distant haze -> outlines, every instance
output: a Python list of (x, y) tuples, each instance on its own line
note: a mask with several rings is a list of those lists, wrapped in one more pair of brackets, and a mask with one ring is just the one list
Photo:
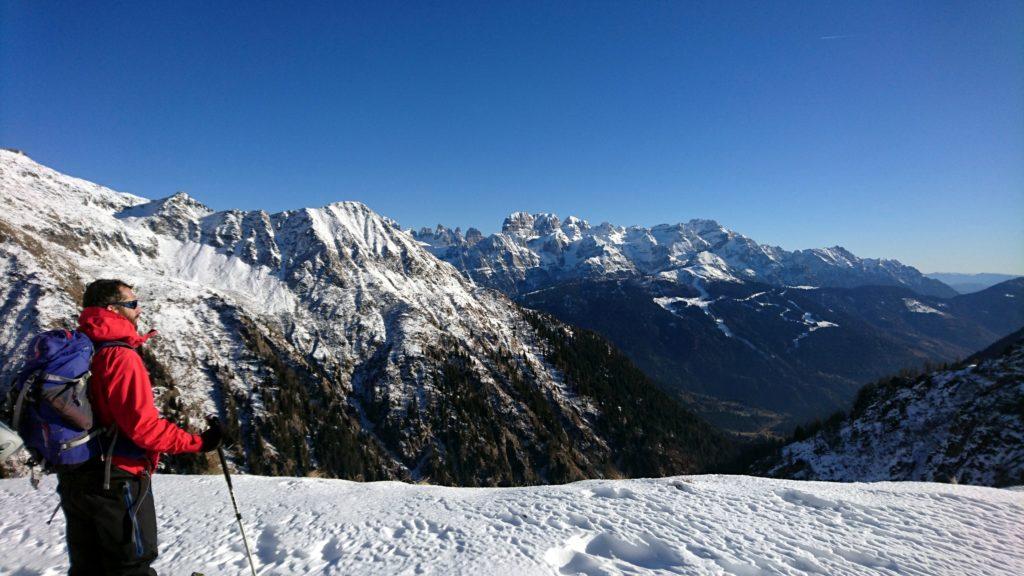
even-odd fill
[(936, 272), (925, 274), (926, 276), (940, 281), (951, 287), (961, 294), (966, 294), (980, 291), (1005, 281), (1018, 277), (1013, 275), (989, 273), (969, 274)]

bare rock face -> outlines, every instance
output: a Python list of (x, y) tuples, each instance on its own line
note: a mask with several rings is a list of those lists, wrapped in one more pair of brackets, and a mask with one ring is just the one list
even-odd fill
[[(572, 334), (551, 318), (530, 317), (500, 293), (477, 286), (388, 219), (353, 201), (273, 214), (235, 210), (215, 212), (183, 192), (154, 202), (60, 174), (17, 153), (0, 151), (0, 261), (5, 281), (0, 287), (0, 351), (6, 359), (20, 355), (32, 334), (51, 327), (73, 325), (84, 285), (97, 278), (120, 278), (135, 286), (142, 302), (142, 324), (162, 333), (145, 351), (161, 406), (183, 424), (200, 423), (204, 414), (218, 413), (231, 423), (237, 462), (251, 472), (294, 475), (315, 473), (348, 478), (424, 480), (465, 485), (524, 484), (613, 475), (679, 473), (699, 469), (710, 456), (685, 449), (663, 463), (624, 464), (625, 440), (616, 436), (603, 403), (579, 388), (584, 376), (566, 377), (546, 354)], [(438, 228), (431, 237), (457, 246), (467, 243), (461, 232)], [(170, 458), (169, 466), (192, 471), (202, 462)], [(672, 418), (681, 426), (703, 426), (681, 411)], [(0, 375), (5, 384), (18, 366), (6, 361)]]

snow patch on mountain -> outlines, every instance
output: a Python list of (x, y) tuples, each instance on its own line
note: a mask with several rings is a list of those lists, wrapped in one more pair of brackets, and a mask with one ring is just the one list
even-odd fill
[[(714, 322), (716, 326), (726, 337), (732, 338), (736, 336), (729, 328), (722, 319), (713, 314), (709, 306), (718, 299), (711, 299), (709, 294), (706, 289), (701, 283), (703, 276), (693, 275), (691, 278), (691, 286), (699, 293), (698, 297), (689, 298), (683, 297), (655, 297), (653, 301), (666, 310), (675, 315), (679, 315), (675, 309), (675, 305), (682, 304), (686, 307), (695, 307), (699, 309)], [(744, 340), (748, 346), (752, 345)]]
[(807, 330), (792, 340), (794, 347), (799, 347), (800, 341), (808, 336), (815, 331), (824, 328), (838, 327), (839, 325), (835, 323), (823, 320), (818, 320), (811, 312), (804, 312), (801, 318), (802, 323), (808, 327)]
[(912, 298), (904, 298), (903, 301), (907, 309), (911, 312), (925, 314), (929, 314), (946, 315), (941, 311), (924, 304), (917, 300)]

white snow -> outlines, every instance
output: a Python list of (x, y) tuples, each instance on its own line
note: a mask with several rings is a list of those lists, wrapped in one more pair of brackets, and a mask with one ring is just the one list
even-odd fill
[[(801, 340), (805, 338), (818, 329), (834, 327), (838, 327), (838, 324), (824, 320), (817, 320), (812, 313), (804, 312), (800, 321), (809, 328), (804, 332), (792, 340), (794, 347), (798, 348)], [(790, 303), (796, 306), (791, 300)]]
[(710, 295), (701, 283), (701, 276), (692, 275), (691, 285), (699, 292), (700, 296), (695, 298), (677, 297), (657, 297), (653, 299), (656, 304), (674, 315), (680, 316), (672, 307), (676, 304), (683, 304), (687, 307), (696, 307), (715, 322), (716, 326), (726, 337), (733, 338), (735, 335), (722, 319), (714, 315), (710, 309), (710, 304), (714, 303), (717, 299), (714, 300), (710, 299)]
[(761, 292), (757, 292), (751, 295), (744, 298), (740, 298), (735, 301), (739, 302), (743, 302), (752, 300), (757, 298), (767, 293), (767, 292), (763, 291)]
[[(232, 479), (259, 574), (471, 574), (475, 575), (632, 574), (845, 574), (1014, 575), (1024, 573), (1024, 492), (967, 486), (924, 483), (847, 484), (775, 480), (738, 476), (699, 476), (641, 480), (587, 481), (567, 485), (504, 489), (451, 488), (390, 482), (359, 483), (337, 480), (239, 476)], [(239, 574), (247, 572), (243, 548), (222, 476), (159, 476), (154, 479), (161, 552), (154, 566), (161, 574)], [(0, 549), (0, 574), (61, 574), (67, 572), (61, 514), (48, 527), (45, 522), (56, 502), (54, 477), (46, 477), (41, 490), (33, 491), (25, 479), (0, 480)]]
[(690, 265), (682, 269), (690, 272), (695, 276), (710, 281), (740, 283), (742, 281), (730, 273), (730, 267), (720, 256), (708, 251), (702, 251), (693, 258)]
[(936, 314), (946, 316), (943, 312), (911, 298), (903, 298), (903, 302), (908, 310), (915, 313), (930, 314)]

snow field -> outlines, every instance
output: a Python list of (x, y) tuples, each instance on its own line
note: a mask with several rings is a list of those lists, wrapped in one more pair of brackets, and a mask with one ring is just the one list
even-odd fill
[[(567, 485), (504, 489), (451, 488), (390, 482), (358, 483), (336, 480), (236, 476), (235, 489), (259, 574), (472, 574), (477, 575), (756, 574), (1024, 574), (1024, 492), (966, 486), (920, 483), (843, 484), (773, 480), (739, 476), (699, 476), (641, 480), (587, 481)], [(157, 476), (154, 482), (162, 553), (154, 567), (163, 575), (187, 574), (194, 570), (213, 575), (243, 574), (248, 568), (222, 476)], [(56, 502), (54, 477), (47, 477), (40, 491), (33, 491), (25, 479), (0, 480), (0, 575), (55, 575), (66, 572), (62, 516), (49, 527), (45, 522)]]

